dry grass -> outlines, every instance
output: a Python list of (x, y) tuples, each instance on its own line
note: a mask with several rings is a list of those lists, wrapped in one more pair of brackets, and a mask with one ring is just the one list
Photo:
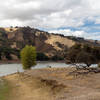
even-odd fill
[[(18, 29), (16, 28), (5, 28), (5, 29), (7, 32), (16, 31)], [(11, 29), (12, 29), (12, 30), (11, 31)]]
[(59, 84), (56, 80), (44, 79), (40, 78), (42, 77), (33, 77), (29, 75), (26, 75), (22, 73), (23, 74), (18, 74), (10, 75), (4, 78), (9, 81), (9, 82), (12, 86), (13, 89), (12, 90), (10, 97), (13, 97), (8, 100), (55, 100), (53, 99), (57, 97), (54, 96), (56, 96), (62, 91), (63, 91), (64, 88), (66, 88), (66, 86), (60, 83)]
[(65, 45), (66, 46), (70, 47), (74, 45), (75, 43), (75, 42), (64, 37), (59, 36), (55, 35), (51, 35), (49, 39), (48, 37), (48, 40), (45, 41), (45, 43), (50, 44), (56, 49), (59, 50), (63, 50), (59, 47), (58, 46), (56, 43), (58, 42)]
[(76, 69), (73, 68), (46, 68), (42, 69), (38, 69), (26, 71), (23, 73), (22, 73), (11, 75), (4, 77), (6, 80), (10, 82), (13, 88), (11, 95), (12, 98), (8, 99), (11, 100), (100, 100), (100, 73), (96, 74), (92, 74), (82, 75), (84, 74), (79, 75), (76, 77), (73, 76), (75, 75), (69, 75), (69, 73)]

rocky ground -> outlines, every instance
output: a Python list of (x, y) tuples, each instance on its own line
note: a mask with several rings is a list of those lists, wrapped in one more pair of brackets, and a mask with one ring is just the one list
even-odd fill
[(46, 68), (44, 69), (37, 69), (25, 71), (24, 73), (18, 73), (11, 75), (3, 77), (5, 79), (11, 84), (11, 92), (9, 96), (9, 100), (100, 100), (100, 73), (95, 73), (91, 72), (91, 73), (84, 72), (84, 70), (80, 71), (80, 74), (75, 73), (71, 73), (76, 70), (73, 68)]

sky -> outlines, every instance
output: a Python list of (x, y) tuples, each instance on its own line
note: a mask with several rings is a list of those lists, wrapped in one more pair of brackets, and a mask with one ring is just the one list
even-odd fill
[(53, 33), (56, 33), (63, 34), (66, 36), (70, 35), (72, 36), (83, 37), (89, 39), (91, 39), (100, 40), (100, 0), (0, 0), (0, 27), (20, 26), (29, 26)]

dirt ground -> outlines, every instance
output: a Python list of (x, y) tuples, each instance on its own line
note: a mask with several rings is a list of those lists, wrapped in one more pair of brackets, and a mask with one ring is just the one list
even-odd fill
[(12, 88), (11, 87), (11, 92), (9, 96), (9, 100), (100, 100), (100, 73), (90, 73), (82, 74), (80, 73), (79, 75), (75, 74), (70, 74), (76, 69), (72, 68), (45, 68), (43, 69), (37, 69), (25, 71), (24, 73), (18, 73), (11, 75), (10, 75), (3, 77), (5, 79), (11, 84)]

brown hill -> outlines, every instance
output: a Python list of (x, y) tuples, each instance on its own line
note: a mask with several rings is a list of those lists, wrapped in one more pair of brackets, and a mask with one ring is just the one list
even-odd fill
[[(2, 50), (0, 51), (4, 51), (5, 49), (7, 49), (6, 51), (9, 51), (7, 52), (6, 52), (5, 56), (8, 55), (9, 58), (9, 53), (10, 51), (10, 56), (12, 56), (14, 60), (15, 58), (16, 60), (16, 55), (18, 55), (17, 51), (21, 50), (25, 45), (31, 45), (36, 46), (37, 52), (41, 52), (51, 57), (51, 56), (58, 55), (64, 55), (65, 51), (67, 51), (67, 49), (75, 44), (76, 42), (89, 43), (93, 44), (94, 42), (93, 43), (90, 41), (82, 39), (84, 38), (69, 37), (57, 34), (49, 34), (48, 32), (40, 31), (40, 30), (28, 27), (19, 27), (14, 28), (0, 28), (0, 46)], [(2, 57), (2, 53), (0, 53), (1, 57), (2, 60), (2, 58), (4, 59), (5, 57)]]

